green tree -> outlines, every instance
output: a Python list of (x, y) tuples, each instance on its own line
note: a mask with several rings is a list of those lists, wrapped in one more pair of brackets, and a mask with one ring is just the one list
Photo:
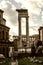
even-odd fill
[(24, 57), (26, 58), (22, 58), (18, 60), (18, 65), (29, 65), (29, 61), (28, 58)]
[(42, 41), (38, 40), (39, 41), (35, 42), (36, 54), (37, 54), (39, 55), (37, 56), (42, 55)]

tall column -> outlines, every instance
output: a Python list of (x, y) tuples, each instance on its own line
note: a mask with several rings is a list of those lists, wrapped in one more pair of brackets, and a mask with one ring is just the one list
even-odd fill
[(18, 17), (19, 25), (19, 44), (21, 48), (22, 46), (22, 41), (21, 30), (21, 17)]
[(26, 18), (26, 39), (27, 47), (29, 44), (29, 31), (28, 20), (28, 15)]

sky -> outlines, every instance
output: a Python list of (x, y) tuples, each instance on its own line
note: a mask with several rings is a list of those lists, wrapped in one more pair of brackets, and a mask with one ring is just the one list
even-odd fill
[[(3, 16), (6, 20), (6, 26), (10, 27), (10, 35), (18, 35), (18, 12), (17, 14), (16, 9), (22, 9), (20, 8), (27, 9), (28, 10), (28, 14), (29, 18), (28, 23), (29, 21), (29, 35), (38, 34), (38, 30), (40, 26), (43, 26), (43, 0), (0, 0), (0, 9), (4, 10), (4, 14), (3, 12), (4, 15)], [(21, 27), (22, 25), (22, 33), (23, 35), (26, 34), (26, 28), (25, 30), (26, 26), (26, 22), (25, 18), (20, 20), (22, 21)]]

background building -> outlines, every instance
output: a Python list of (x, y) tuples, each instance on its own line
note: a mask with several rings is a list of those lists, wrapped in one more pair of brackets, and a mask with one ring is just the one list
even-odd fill
[(42, 42), (43, 40), (43, 27), (40, 27), (39, 30), (39, 38)]
[[(31, 47), (31, 43), (32, 45), (35, 41), (39, 40), (39, 35), (37, 34), (35, 35), (29, 36), (29, 46), (27, 47)], [(26, 44), (26, 35), (22, 35), (22, 46), (23, 48)], [(15, 41), (16, 40), (17, 44), (16, 42), (18, 49), (19, 47), (19, 36), (13, 36), (13, 40)], [(17, 43), (17, 41), (18, 41), (18, 42)]]

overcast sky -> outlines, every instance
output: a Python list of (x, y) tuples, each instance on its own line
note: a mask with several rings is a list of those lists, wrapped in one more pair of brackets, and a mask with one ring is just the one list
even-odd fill
[[(18, 9), (23, 8), (24, 10), (24, 8), (27, 9), (28, 9), (29, 21), (28, 20), (29, 24), (29, 35), (37, 34), (38, 33), (38, 29), (40, 25), (41, 27), (43, 24), (43, 15), (42, 17), (43, 13), (43, 0), (0, 0), (0, 9), (4, 10), (4, 16), (3, 16), (6, 20), (6, 25), (11, 28), (10, 30), (10, 34), (14, 35), (18, 35), (18, 12), (17, 14), (16, 9)], [(26, 34), (25, 31), (26, 20), (24, 19), (20, 20), (22, 21), (22, 34)]]

